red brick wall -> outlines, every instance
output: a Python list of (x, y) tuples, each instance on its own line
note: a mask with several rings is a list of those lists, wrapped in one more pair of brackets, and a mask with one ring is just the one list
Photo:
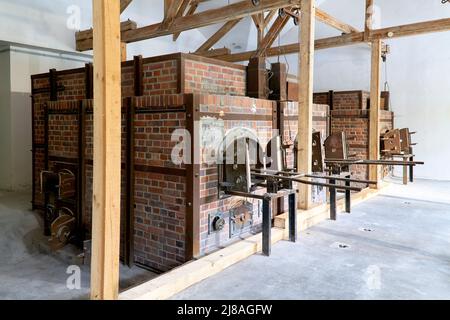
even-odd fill
[[(349, 154), (351, 158), (364, 159), (368, 159), (369, 133), (369, 120), (368, 116), (369, 112), (366, 110), (355, 110), (351, 111), (331, 111), (332, 119), (332, 133), (345, 132), (349, 146)], [(368, 179), (368, 173), (367, 166), (356, 165), (350, 167), (351, 172), (356, 178), (363, 179)]]
[(78, 158), (78, 115), (50, 114), (49, 117), (49, 139), (48, 144), (49, 156), (72, 158)]
[(122, 75), (121, 79), (122, 83), (121, 82), (122, 90), (122, 97), (127, 97), (134, 96), (134, 67), (132, 66), (122, 66)]
[[(368, 108), (368, 102), (370, 98), (370, 93), (363, 91), (342, 91), (338, 92), (334, 92), (333, 97), (333, 110), (364, 110)], [(321, 104), (330, 104), (329, 98), (330, 99), (328, 92), (323, 92), (321, 93), (314, 93), (314, 103)]]
[[(135, 175), (135, 258), (138, 263), (163, 271), (167, 271), (185, 262), (185, 251), (186, 177), (168, 173), (143, 172), (136, 170)], [(137, 114), (135, 118), (135, 164), (163, 168), (171, 168), (184, 169), (184, 165), (174, 165), (171, 160), (171, 153), (177, 142), (171, 141), (173, 130), (186, 128), (186, 113), (182, 111), (176, 112), (158, 112), (153, 113)], [(172, 95), (170, 96), (157, 96), (134, 98), (138, 109), (150, 106), (156, 110), (162, 110), (179, 109), (184, 106), (184, 95)]]
[[(283, 141), (286, 143), (293, 142), (297, 136), (298, 128), (298, 103), (294, 102), (288, 102), (282, 104), (284, 111), (284, 116), (286, 117), (284, 123)], [(321, 132), (322, 142), (328, 135), (328, 120), (329, 106), (324, 104), (313, 104), (313, 130)], [(289, 150), (287, 158), (289, 167), (293, 167), (294, 163), (294, 156), (292, 150)]]
[(217, 61), (217, 60), (202, 58), (197, 58), (187, 55), (184, 60), (185, 84), (185, 93), (203, 93), (242, 96), (246, 96), (246, 69), (239, 65), (234, 65)]
[(180, 93), (178, 85), (180, 71), (178, 65), (178, 59), (172, 58), (168, 60), (158, 61), (153, 62), (153, 61), (146, 62), (144, 58), (144, 75), (143, 79), (144, 87), (144, 95), (163, 95)]
[[(370, 94), (364, 91), (347, 91), (345, 92), (334, 92), (333, 111), (331, 111), (331, 125), (332, 133), (345, 132), (349, 146), (349, 153), (352, 158), (363, 159), (369, 159), (369, 118), (370, 112), (367, 108)], [(393, 128), (393, 112), (381, 110), (381, 131)], [(351, 172), (355, 178), (364, 179), (368, 179), (368, 166), (356, 165), (350, 167)], [(315, 96), (315, 101), (322, 101), (328, 98), (328, 93), (317, 93)]]
[[(43, 196), (40, 192), (40, 174), (45, 168), (45, 149), (41, 147), (44, 145), (45, 141), (44, 124), (45, 126), (45, 104), (49, 101), (50, 97), (49, 93), (44, 92), (42, 93), (35, 93), (32, 97), (33, 104), (32, 108), (33, 128), (34, 164), (33, 165), (34, 169), (33, 184), (36, 190), (33, 195), (33, 199), (34, 201), (33, 206), (43, 205), (44, 200)], [(32, 88), (36, 90), (49, 87), (49, 79), (48, 76), (43, 78), (32, 79)]]
[(172, 175), (141, 172), (136, 172), (135, 202), (136, 206), (135, 211), (135, 256), (136, 262), (162, 271), (166, 271), (180, 265), (185, 262), (185, 232), (186, 178)]
[[(211, 59), (179, 53), (143, 59), (143, 79), (144, 95), (157, 95), (155, 102), (164, 102), (158, 100), (159, 96), (183, 93), (211, 93), (239, 95), (245, 95), (245, 81), (246, 76), (245, 67)], [(85, 68), (57, 71), (57, 85), (64, 90), (59, 90), (57, 95), (58, 101), (70, 101), (86, 99), (85, 78)], [(50, 91), (45, 92), (33, 92), (33, 106), (34, 112), (33, 116), (34, 134), (33, 142), (35, 146), (44, 145), (44, 106), (50, 99)], [(130, 97), (134, 95), (134, 70), (133, 61), (129, 61), (122, 64), (122, 97)], [(43, 157), (44, 159), (44, 148), (36, 148), (34, 166), (35, 170), (34, 179), (34, 185), (39, 186), (40, 173), (44, 168)], [(33, 91), (41, 89), (50, 89), (49, 72), (32, 76), (32, 85)], [(200, 71), (190, 81), (188, 74), (185, 81), (182, 81), (185, 70), (192, 76), (193, 72), (189, 70), (195, 62)], [(35, 192), (35, 205), (43, 205), (41, 194)]]

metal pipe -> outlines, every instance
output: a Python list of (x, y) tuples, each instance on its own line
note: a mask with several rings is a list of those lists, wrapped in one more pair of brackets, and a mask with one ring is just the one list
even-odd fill
[(305, 175), (305, 177), (310, 178), (316, 178), (329, 180), (333, 180), (347, 182), (359, 183), (366, 184), (377, 184), (377, 182), (376, 181), (368, 180), (363, 180), (348, 178), (344, 178), (332, 176), (311, 175)]
[[(265, 178), (279, 179), (282, 180), (291, 181), (308, 185), (316, 186), (320, 186), (330, 188), (336, 188), (336, 185), (331, 184), (327, 183), (312, 182), (307, 180), (302, 180), (295, 176), (293, 177), (286, 177), (275, 175), (252, 173), (253, 177), (254, 176)], [(362, 188), (339, 186), (339, 189), (345, 190), (349, 190), (358, 192), (362, 190)]]
[(325, 159), (325, 163), (328, 164), (334, 164), (351, 165), (355, 164), (360, 165), (383, 165), (404, 166), (408, 166), (423, 165), (424, 163), (425, 162), (413, 161), (406, 161), (384, 160), (354, 160), (332, 159)]
[(262, 173), (266, 172), (269, 173), (282, 174), (286, 174), (298, 177), (314, 178), (321, 179), (329, 180), (333, 179), (337, 181), (341, 181), (358, 183), (367, 184), (377, 184), (377, 182), (376, 181), (368, 180), (363, 180), (347, 178), (343, 178), (334, 176), (312, 175), (310, 174), (301, 174), (294, 172), (281, 171), (269, 170), (251, 170), (254, 172)]

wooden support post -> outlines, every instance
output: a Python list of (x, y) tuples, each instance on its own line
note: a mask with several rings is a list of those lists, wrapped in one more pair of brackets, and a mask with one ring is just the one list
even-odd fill
[(261, 45), (262, 41), (264, 37), (264, 26), (265, 28), (264, 22), (264, 18), (262, 14), (260, 13), (258, 13), (254, 15), (253, 14), (252, 18), (254, 22), (255, 26), (257, 30), (257, 49), (259, 49)]
[(94, 146), (92, 235), (91, 290), (91, 299), (100, 300), (112, 300), (118, 298), (119, 280), (120, 211), (121, 185), (121, 55), (120, 28), (120, 2), (116, 0), (93, 0), (94, 39)]
[[(312, 169), (312, 138), (311, 140), (313, 116), (312, 110), (313, 102), (313, 77), (314, 55), (315, 16), (315, 11), (314, 0), (302, 0), (300, 26), (300, 45), (299, 68), (299, 110), (298, 114), (299, 118), (298, 123), (298, 172), (306, 174), (310, 173)], [(311, 187), (300, 183), (299, 188), (299, 207), (302, 209), (309, 209), (311, 205)]]
[(123, 42), (121, 44), (121, 61), (123, 62), (127, 61), (127, 43)]
[[(380, 160), (380, 102), (381, 98), (380, 81), (381, 51), (382, 47), (381, 40), (374, 40), (372, 44), (371, 71), (371, 83), (370, 106), (370, 115), (369, 156), (369, 160)], [(369, 169), (369, 180), (375, 181), (379, 182), (381, 176), (380, 171), (380, 167), (372, 165)], [(371, 188), (379, 189), (379, 184), (375, 185), (371, 185)]]
[[(403, 184), (406, 185), (408, 184), (408, 166), (404, 165), (403, 168)], [(409, 161), (409, 156), (403, 156), (403, 161), (405, 162)]]
[(373, 26), (373, 0), (366, 0), (366, 4), (365, 9), (366, 7), (365, 16), (365, 22), (364, 37), (364, 41), (368, 41), (368, 40), (370, 36), (370, 32)]

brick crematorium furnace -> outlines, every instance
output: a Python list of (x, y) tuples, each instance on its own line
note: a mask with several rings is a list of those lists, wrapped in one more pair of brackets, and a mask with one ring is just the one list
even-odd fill
[[(181, 53), (148, 58), (137, 57), (122, 64), (122, 157), (121, 258), (124, 263), (164, 272), (197, 257), (204, 255), (260, 229), (262, 205), (260, 200), (235, 197), (220, 198), (218, 184), (217, 147), (227, 135), (246, 130), (257, 136), (263, 147), (271, 138), (274, 130), (282, 130), (282, 144), (293, 145), (297, 132), (298, 102), (289, 101), (286, 92), (287, 80), (284, 68), (277, 63), (271, 66), (273, 77), (269, 77), (264, 64), (255, 69), (199, 56)], [(83, 68), (32, 75), (33, 150), (33, 208), (43, 213), (44, 233), (49, 237), (52, 247), (57, 250), (69, 243), (88, 251), (91, 234), (92, 179), (93, 171), (93, 68), (90, 63)], [(364, 93), (360, 103), (347, 107), (340, 107), (339, 93), (335, 93), (330, 127), (329, 100), (316, 98), (321, 103), (314, 106), (314, 127), (325, 139), (331, 131), (344, 130), (358, 139), (350, 143), (357, 152), (366, 157), (368, 124)], [(262, 76), (267, 87), (253, 89), (254, 79)], [(312, 199), (318, 203), (326, 201), (317, 187)], [(283, 203), (275, 203), (274, 214), (284, 213)], [(293, 150), (287, 148), (286, 162), (293, 162)], [(194, 142), (186, 147), (187, 140)], [(359, 98), (362, 93), (352, 93)]]
[[(328, 91), (330, 92), (314, 93), (314, 103), (323, 103), (330, 106), (330, 134), (345, 133), (348, 143), (348, 151), (351, 157), (358, 159), (369, 159), (370, 105), (370, 93), (365, 91)], [(389, 92), (382, 92), (380, 116), (380, 132), (383, 133), (394, 128), (394, 113), (389, 110)], [(366, 165), (355, 165), (351, 167), (352, 175), (358, 179), (369, 179), (369, 167)], [(384, 166), (384, 176), (388, 173), (389, 166)]]

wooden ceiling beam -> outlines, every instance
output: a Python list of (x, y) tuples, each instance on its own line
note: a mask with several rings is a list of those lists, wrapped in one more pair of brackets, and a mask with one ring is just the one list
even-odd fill
[(264, 36), (264, 27), (265, 29), (264, 22), (264, 18), (263, 13), (258, 13), (254, 15), (252, 15), (252, 19), (256, 28), (257, 32), (257, 47), (259, 48)]
[(228, 48), (224, 47), (224, 48), (213, 49), (205, 51), (197, 52), (194, 53), (194, 54), (206, 57), (214, 58), (220, 56), (226, 55), (231, 53), (231, 50)]
[[(90, 30), (80, 31), (76, 33), (76, 41), (79, 42), (92, 39), (92, 29), (88, 29)], [(136, 22), (131, 20), (126, 20), (128, 21), (121, 22), (120, 27), (121, 27), (121, 31), (122, 33), (129, 30), (133, 30), (137, 29), (137, 24)]]
[(317, 20), (326, 24), (346, 34), (351, 33), (359, 32), (359, 30), (355, 28), (350, 25), (340, 21), (324, 11), (320, 9), (316, 8), (316, 20)]
[(171, 26), (178, 14), (185, 0), (166, 0), (165, 3), (165, 17), (163, 22), (161, 23), (160, 28), (163, 29), (167, 29)]
[(120, 13), (123, 13), (131, 3), (133, 1), (131, 0), (121, 0), (120, 5)]
[[(200, 2), (201, 1), (197, 1), (193, 0), (195, 1), (191, 1), (190, 6), (188, 10), (188, 11), (185, 16), (190, 16), (194, 14), (198, 7), (198, 5)], [(173, 41), (176, 41), (179, 37), (181, 34), (181, 32), (178, 32), (173, 34)]]
[(270, 23), (273, 18), (277, 13), (277, 10), (271, 10), (266, 16), (264, 20), (264, 27), (265, 27)]
[(276, 39), (291, 17), (287, 14), (283, 16), (278, 16), (277, 18), (272, 25), (270, 29), (266, 35), (262, 40), (260, 44), (256, 53), (256, 56), (264, 56), (266, 52), (267, 49), (271, 47)]
[(186, 10), (191, 3), (193, 1), (189, 0), (184, 0), (181, 5), (179, 10), (176, 16), (176, 18), (178, 18), (184, 16), (184, 15), (186, 11)]
[(253, 15), (252, 14), (252, 19), (254, 23), (257, 28), (262, 28), (264, 26), (264, 22), (262, 13), (258, 13)]
[(198, 13), (191, 16), (182, 17), (175, 20), (170, 29), (160, 29), (161, 24), (157, 24), (129, 31), (125, 33), (125, 42), (134, 42), (171, 34), (176, 32), (189, 30), (199, 28), (213, 24), (245, 17), (249, 15), (271, 9), (289, 6), (293, 3), (298, 3), (298, 0), (260, 0), (260, 4), (257, 6), (253, 5), (251, 1), (242, 1), (219, 8), (209, 10)]
[(243, 19), (241, 18), (239, 19), (238, 19), (226, 22), (219, 30), (215, 33), (204, 43), (196, 50), (196, 53), (203, 52), (210, 50), (214, 45), (228, 33)]
[[(122, 33), (122, 41), (129, 43), (155, 38), (202, 27), (210, 25), (237, 19), (257, 13), (289, 6), (297, 5), (301, 2), (298, 0), (260, 0), (258, 5), (253, 5), (252, 2), (247, 0), (231, 4), (220, 8), (212, 9), (188, 16), (185, 16), (175, 19), (169, 28), (162, 28), (162, 23), (155, 24)], [(84, 51), (92, 49), (92, 39), (88, 39), (83, 41), (77, 41), (77, 50)]]
[[(410, 24), (379, 29), (371, 30), (368, 41), (372, 41), (380, 39), (391, 39), (400, 37), (411, 36), (429, 33), (438, 32), (450, 31), (450, 18), (445, 18), (443, 19), (430, 21)], [(315, 50), (319, 50), (337, 47), (352, 45), (367, 42), (364, 38), (364, 32), (356, 32), (347, 34), (339, 36), (320, 39), (315, 41)], [(281, 55), (294, 54), (298, 53), (299, 44), (296, 43), (267, 49), (266, 56), (269, 57)], [(249, 51), (247, 52), (239, 53), (218, 57), (217, 58), (225, 61), (234, 62), (239, 62), (246, 61), (256, 54), (257, 51)]]
[(404, 25), (384, 28), (380, 29), (371, 30), (369, 34), (369, 41), (373, 41), (379, 39), (387, 39), (403, 37), (408, 36), (412, 36), (422, 34), (439, 32), (450, 31), (450, 18), (446, 18), (442, 19)]
[[(328, 48), (339, 47), (353, 44), (362, 43), (364, 34), (363, 31), (359, 33), (345, 34), (345, 35), (321, 39), (315, 41), (315, 50), (327, 49)], [(265, 55), (267, 57), (271, 57), (280, 55), (297, 54), (299, 51), (299, 43), (292, 43), (294, 44), (285, 45), (277, 47), (267, 48)], [(246, 61), (257, 54), (257, 51), (246, 51), (248, 52), (237, 53), (226, 56), (215, 57), (218, 59), (230, 62), (239, 62)]]
[(366, 0), (366, 2), (365, 9), (366, 9), (365, 13), (365, 17), (364, 30), (365, 34), (364, 38), (367, 42), (368, 37), (369, 39), (370, 31), (373, 26), (373, 0)]

